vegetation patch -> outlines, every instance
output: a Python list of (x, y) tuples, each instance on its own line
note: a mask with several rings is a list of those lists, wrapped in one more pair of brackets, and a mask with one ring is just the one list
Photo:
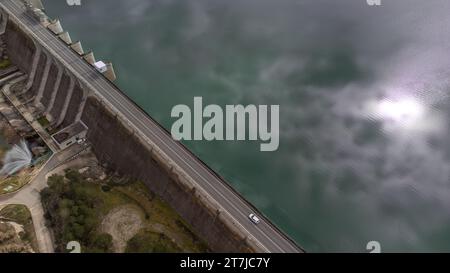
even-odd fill
[(83, 252), (202, 252), (208, 251), (206, 245), (191, 232), (189, 226), (185, 224), (178, 214), (165, 203), (151, 193), (143, 183), (124, 178), (110, 177), (103, 181), (96, 178), (81, 174), (75, 170), (66, 170), (64, 176), (56, 175), (49, 177), (48, 182), (49, 187), (41, 191), (41, 198), (48, 224), (54, 232), (57, 252), (65, 252), (67, 243), (71, 241), (79, 241)]
[(75, 172), (71, 171), (66, 173), (65, 177), (56, 175), (49, 177), (48, 182), (49, 187), (45, 189), (41, 192), (41, 199), (45, 212), (45, 216), (55, 234), (56, 246), (55, 250), (58, 252), (66, 252), (65, 247), (68, 242), (73, 241), (78, 241), (82, 246), (82, 252), (110, 252), (112, 249), (112, 237), (107, 234), (102, 234), (97, 232), (97, 228), (99, 224), (102, 213), (110, 204), (115, 204), (116, 200), (110, 199), (106, 199), (102, 196), (102, 192), (97, 189), (96, 185), (82, 181)]
[(37, 252), (38, 248), (37, 241), (32, 219), (31, 214), (27, 207), (23, 205), (8, 205), (0, 210), (0, 253), (4, 252), (11, 253), (22, 253)]
[(8, 59), (4, 59), (0, 61), (0, 69), (4, 69), (9, 67), (10, 65), (11, 67), (11, 61)]
[(48, 127), (50, 124), (50, 123), (46, 117), (45, 116), (41, 116), (41, 117), (37, 119), (38, 123), (44, 128)]
[(162, 233), (153, 232), (152, 230), (148, 229), (144, 229), (133, 237), (128, 243), (126, 250), (127, 253), (175, 253), (183, 251), (177, 244), (173, 242), (171, 238)]
[(16, 175), (7, 177), (2, 179), (0, 179), (0, 195), (14, 192), (18, 190), (24, 186), (29, 183), (33, 175), (33, 171), (31, 170), (24, 170)]

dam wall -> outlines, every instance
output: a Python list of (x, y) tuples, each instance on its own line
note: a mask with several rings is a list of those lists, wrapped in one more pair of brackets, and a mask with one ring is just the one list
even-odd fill
[(74, 74), (40, 44), (22, 31), (17, 23), (10, 20), (4, 35), (11, 57), (11, 61), (29, 76), (29, 88), (24, 89), (24, 95), (34, 107), (41, 109), (41, 113), (51, 122), (52, 129), (61, 129), (81, 119), (88, 127), (87, 137), (92, 146), (93, 151), (100, 161), (111, 169), (121, 174), (144, 182), (150, 190), (169, 203), (193, 229), (199, 236), (207, 242), (211, 250), (215, 252), (258, 252), (262, 250), (238, 228), (229, 216), (220, 210), (218, 204), (199, 189), (195, 188), (193, 181), (175, 171), (173, 166), (159, 151), (158, 147), (153, 147), (136, 134), (130, 126), (124, 121), (97, 96), (95, 91), (82, 84)]
[(46, 50), (23, 32), (13, 21), (8, 21), (5, 33), (3, 36), (8, 49), (10, 59), (20, 70), (29, 75), (30, 85), (28, 90), (24, 90), (24, 96), (41, 110), (42, 114), (50, 121), (54, 129), (61, 129), (79, 120), (83, 110), (80, 106), (83, 99), (87, 97), (88, 90), (80, 85), (72, 74), (56, 59), (52, 57), (51, 53)]
[(195, 189), (187, 183), (183, 183), (175, 174), (171, 173), (171, 167), (155, 152), (138, 138), (131, 129), (127, 128), (117, 116), (94, 97), (89, 97), (81, 120), (89, 127), (88, 138), (92, 144), (93, 149), (100, 161), (109, 163), (109, 168), (120, 173), (142, 181), (155, 193), (172, 206), (193, 228), (208, 244), (214, 251), (223, 252), (251, 252), (251, 248), (247, 244), (245, 238), (238, 230), (232, 231), (230, 226), (226, 224), (228, 220), (223, 218), (212, 205), (207, 204), (207, 200), (203, 200), (203, 196), (197, 194)]
[(32, 63), (34, 54), (36, 51), (36, 47), (32, 39), (25, 35), (25, 34), (17, 25), (10, 23), (12, 21), (8, 21), (4, 35), (5, 42), (7, 46), (7, 48), (12, 51), (8, 51), (10, 59), (19, 69), (27, 73), (31, 72), (31, 68), (30, 64)]

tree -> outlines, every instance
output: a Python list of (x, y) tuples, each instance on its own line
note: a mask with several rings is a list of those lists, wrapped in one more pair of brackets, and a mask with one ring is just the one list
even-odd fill
[(78, 183), (82, 181), (82, 178), (79, 172), (75, 170), (69, 169), (67, 170), (66, 171), (65, 176), (70, 182), (74, 183)]
[(83, 239), (85, 232), (85, 228), (81, 225), (77, 223), (73, 223), (70, 228), (73, 234), (76, 238), (80, 240)]
[(112, 241), (112, 237), (110, 234), (104, 233), (99, 234), (95, 233), (91, 236), (91, 248), (101, 250), (101, 252), (108, 252), (112, 250), (112, 245), (113, 247)]
[(64, 190), (64, 177), (54, 174), (48, 178), (47, 182), (50, 190), (55, 193), (62, 193)]

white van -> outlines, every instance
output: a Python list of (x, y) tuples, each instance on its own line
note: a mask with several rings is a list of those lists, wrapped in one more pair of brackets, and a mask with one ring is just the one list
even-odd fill
[(103, 73), (107, 71), (107, 65), (102, 61), (97, 61), (99, 62), (95, 62), (94, 65), (94, 66), (98, 72), (99, 71), (101, 73)]

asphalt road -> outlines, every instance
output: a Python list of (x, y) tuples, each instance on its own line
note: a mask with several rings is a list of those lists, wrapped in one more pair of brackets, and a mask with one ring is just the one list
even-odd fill
[(249, 239), (257, 242), (264, 252), (284, 252), (290, 253), (303, 251), (265, 218), (259, 225), (255, 225), (248, 219), (248, 215), (256, 210), (223, 180), (180, 143), (175, 141), (157, 122), (152, 119), (141, 109), (137, 106), (120, 90), (102, 76), (91, 66), (52, 33), (24, 11), (21, 1), (13, 0), (0, 0), (0, 5), (27, 30), (31, 36), (60, 60), (81, 80), (91, 88), (101, 98), (110, 104), (117, 113), (127, 120), (134, 130), (157, 146), (180, 168), (197, 183), (196, 187), (201, 189), (221, 206), (221, 212), (229, 214), (237, 226), (247, 234)]

